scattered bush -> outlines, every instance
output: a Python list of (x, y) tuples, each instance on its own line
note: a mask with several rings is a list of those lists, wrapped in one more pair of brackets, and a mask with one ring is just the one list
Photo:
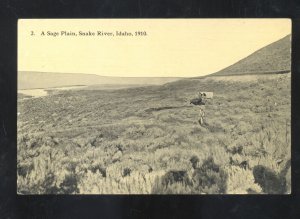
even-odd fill
[(226, 166), (224, 169), (228, 176), (227, 181), (227, 193), (230, 194), (246, 194), (250, 193), (257, 194), (261, 193), (262, 191), (261, 187), (256, 183), (255, 182), (252, 172), (253, 171), (249, 169), (245, 169), (238, 166)]
[[(208, 80), (185, 80), (160, 86), (109, 91), (65, 91), (54, 93), (42, 99), (27, 99), (18, 102), (18, 109), (21, 113), (18, 119), (18, 194), (59, 194), (63, 193), (74, 194), (125, 194), (158, 193), (162, 194), (227, 193), (277, 193), (290, 191), (290, 173), (282, 166), (291, 158), (290, 107), (290, 77), (285, 77), (278, 84), (275, 78), (256, 82), (231, 82)], [(188, 102), (199, 88), (215, 92), (215, 98), (205, 105), (206, 118), (207, 124), (203, 127), (198, 125), (198, 108), (189, 106)], [(267, 180), (260, 175), (265, 173)], [(270, 184), (268, 178), (276, 183)], [(151, 108), (160, 110), (146, 110)]]
[(192, 177), (193, 187), (196, 191), (200, 193), (213, 194), (221, 194), (226, 192), (226, 187), (227, 175), (221, 167), (215, 164), (213, 158), (211, 157), (204, 161), (200, 168), (195, 169)]
[(123, 169), (123, 174), (122, 175), (123, 177), (130, 176), (131, 170), (130, 168), (127, 168)]
[(285, 192), (286, 188), (286, 183), (285, 178), (282, 178), (278, 177), (276, 173), (272, 170), (268, 168), (261, 165), (259, 165), (254, 167), (253, 172), (255, 183), (259, 184), (261, 187), (263, 192), (269, 194), (282, 194)]
[(168, 171), (162, 178), (162, 185), (163, 187), (167, 187), (172, 184), (177, 183), (181, 183), (185, 185), (189, 185), (190, 183), (188, 175), (186, 171), (182, 171), (170, 170), (172, 171)]

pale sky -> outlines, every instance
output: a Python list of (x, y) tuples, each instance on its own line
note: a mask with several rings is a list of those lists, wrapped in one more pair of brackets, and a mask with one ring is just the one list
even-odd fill
[[(21, 19), (18, 23), (18, 71), (25, 71), (56, 72), (63, 73), (88, 73), (106, 76), (151, 77), (189, 77), (200, 76), (213, 73), (226, 67), (249, 55), (259, 49), (282, 38), (291, 33), (291, 21), (287, 19)], [(112, 37), (104, 36), (41, 36), (41, 30), (47, 35), (47, 31), (58, 32), (64, 31), (83, 32), (90, 31), (94, 32), (101, 31), (109, 32), (124, 31), (135, 33), (135, 31), (146, 31), (148, 35), (139, 37), (131, 36), (124, 37), (116, 36)], [(31, 37), (31, 30), (35, 35)]]

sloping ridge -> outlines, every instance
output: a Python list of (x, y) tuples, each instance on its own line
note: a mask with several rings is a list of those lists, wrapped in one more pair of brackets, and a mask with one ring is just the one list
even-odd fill
[(287, 35), (287, 36), (258, 50), (245, 58), (226, 68), (218, 72), (208, 75), (209, 76), (219, 76), (240, 75), (263, 74), (289, 73), (291, 69), (291, 35)]

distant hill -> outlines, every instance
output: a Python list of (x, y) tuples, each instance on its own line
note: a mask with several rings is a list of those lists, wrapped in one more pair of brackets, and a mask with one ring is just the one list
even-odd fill
[[(61, 73), (40, 72), (18, 71), (18, 89), (49, 88), (56, 87), (80, 85), (155, 85), (159, 85), (179, 80), (183, 78), (173, 77), (115, 77), (101, 76), (93, 74)], [(259, 74), (282, 73), (289, 72), (291, 68), (291, 44), (290, 35), (289, 35), (273, 43), (262, 48), (243, 59), (228, 67), (218, 72), (203, 77), (216, 76), (243, 75)]]
[(218, 72), (208, 75), (209, 76), (217, 76), (238, 75), (258, 74), (281, 73), (285, 73), (290, 71), (291, 67), (291, 44), (290, 35), (289, 35), (281, 39), (258, 50), (245, 58), (230, 66)]
[(93, 74), (88, 74), (66, 73), (56, 73), (40, 72), (18, 71), (18, 89), (50, 88), (66, 86), (83, 85), (128, 85), (132, 84), (139, 85), (158, 85), (177, 80), (181, 78), (171, 77), (113, 77), (101, 76)]

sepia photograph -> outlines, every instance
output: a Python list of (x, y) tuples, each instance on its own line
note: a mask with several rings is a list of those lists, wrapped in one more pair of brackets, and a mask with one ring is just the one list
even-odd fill
[(17, 164), (17, 195), (52, 194), (129, 194), (174, 194), (197, 195), (224, 194), (291, 194), (291, 19), (18, 19), (18, 32)]

